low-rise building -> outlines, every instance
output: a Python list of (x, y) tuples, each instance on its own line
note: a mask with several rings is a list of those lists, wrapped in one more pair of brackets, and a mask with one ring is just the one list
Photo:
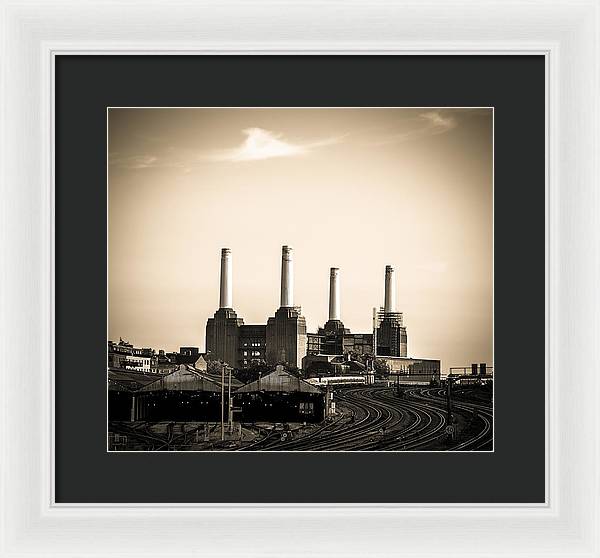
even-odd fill
[(430, 359), (420, 359), (404, 357), (378, 356), (377, 358), (379, 362), (385, 364), (389, 381), (402, 384), (419, 385), (428, 385), (435, 382), (439, 383), (441, 378), (441, 364), (440, 360)]
[(119, 344), (108, 340), (108, 367), (117, 368), (142, 372), (150, 372), (152, 367), (152, 360), (155, 354), (153, 349), (149, 348), (138, 348), (120, 338)]
[(282, 365), (277, 365), (275, 371), (236, 390), (233, 397), (233, 404), (238, 408), (244, 421), (255, 422), (318, 422), (324, 419), (326, 402), (325, 393), (319, 388), (310, 384), (286, 371)]
[(121, 338), (118, 343), (108, 340), (108, 347), (107, 364), (109, 368), (137, 371), (143, 373), (168, 374), (176, 370), (179, 364), (193, 364), (198, 361), (201, 355), (198, 347), (181, 347), (179, 352), (170, 352), (168, 353), (161, 349), (157, 352), (151, 348), (141, 348), (135, 347), (130, 343)]

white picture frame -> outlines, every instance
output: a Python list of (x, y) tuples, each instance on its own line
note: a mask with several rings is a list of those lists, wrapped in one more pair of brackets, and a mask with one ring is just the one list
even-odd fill
[[(3, 364), (0, 373), (1, 556), (395, 556), (600, 556), (600, 397), (599, 293), (600, 288), (599, 163), (600, 68), (599, 5), (595, 0), (522, 0), (513, 2), (441, 0), (398, 2), (204, 2), (130, 1), (115, 3), (64, 0), (60, 3), (1, 2), (1, 141), (0, 186), (2, 271), (0, 313)], [(54, 273), (53, 61), (57, 54), (443, 54), (544, 54), (547, 68), (546, 202), (546, 503), (537, 505), (421, 505), (417, 503), (392, 505), (67, 505), (54, 502), (53, 406), (54, 344)]]

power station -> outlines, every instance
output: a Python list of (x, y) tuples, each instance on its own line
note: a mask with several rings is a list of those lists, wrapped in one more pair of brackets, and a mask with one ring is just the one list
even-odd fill
[(293, 248), (282, 246), (280, 306), (265, 325), (246, 325), (233, 309), (232, 284), (232, 256), (230, 248), (223, 248), (221, 252), (220, 298), (219, 308), (206, 324), (206, 352), (209, 359), (222, 361), (235, 368), (247, 368), (262, 361), (269, 365), (284, 364), (293, 367), (302, 368), (304, 358), (311, 355), (374, 355), (378, 357), (407, 357), (407, 335), (402, 313), (396, 310), (396, 296), (395, 271), (389, 264), (385, 269), (384, 307), (374, 311), (374, 327), (372, 333), (352, 333), (344, 325), (341, 319), (340, 282), (340, 269), (330, 268), (329, 285), (329, 318), (324, 327), (313, 333), (307, 333), (306, 321), (301, 312), (301, 307), (294, 304)]
[[(397, 307), (395, 268), (385, 266), (383, 307), (373, 310), (373, 332), (352, 334), (342, 321), (340, 268), (329, 268), (329, 320), (315, 333), (307, 333), (306, 321), (294, 298), (294, 253), (291, 247), (282, 246), (280, 306), (265, 324), (247, 325), (233, 307), (233, 258), (230, 248), (221, 249), (219, 307), (206, 324), (206, 354), (191, 347), (182, 347), (179, 353), (160, 354), (154, 359), (152, 349), (138, 349), (124, 342), (109, 343), (108, 393), (109, 447), (111, 451), (147, 450), (156, 451), (182, 450), (201, 451), (406, 451), (422, 449), (436, 451), (490, 448), (493, 441), (492, 374), (487, 374), (487, 364), (473, 365), (469, 376), (465, 368), (450, 368), (451, 374), (442, 381), (440, 360), (407, 358), (407, 332)], [(452, 384), (460, 386), (452, 396)], [(469, 400), (473, 392), (478, 399)]]

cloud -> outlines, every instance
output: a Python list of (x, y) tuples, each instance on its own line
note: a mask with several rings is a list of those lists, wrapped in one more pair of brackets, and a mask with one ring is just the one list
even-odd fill
[(190, 172), (189, 165), (186, 165), (184, 161), (174, 159), (167, 156), (160, 156), (153, 154), (139, 154), (127, 156), (121, 156), (117, 153), (109, 153), (109, 165), (123, 169), (136, 170), (152, 168), (177, 168), (181, 169), (185, 172)]
[(203, 162), (240, 162), (262, 160), (279, 157), (294, 157), (307, 154), (320, 147), (338, 143), (346, 136), (329, 138), (309, 142), (293, 143), (284, 139), (282, 134), (277, 134), (271, 131), (260, 128), (249, 128), (241, 131), (246, 137), (239, 147), (201, 152), (190, 149), (177, 149), (172, 146), (160, 153), (135, 154), (124, 156), (115, 152), (109, 153), (109, 165), (122, 169), (135, 170), (154, 168), (178, 168), (187, 174), (195, 167)]
[(438, 111), (430, 111), (419, 115), (419, 117), (427, 122), (426, 128), (432, 133), (443, 133), (456, 127), (456, 120), (450, 116), (442, 116)]
[(417, 117), (411, 118), (407, 121), (408, 125), (403, 131), (383, 137), (376, 145), (381, 145), (398, 142), (413, 140), (445, 133), (457, 127), (457, 120), (450, 115), (446, 116), (437, 111), (428, 111), (419, 114)]
[(149, 168), (155, 166), (158, 160), (157, 156), (149, 155), (136, 155), (121, 160), (116, 163), (129, 168), (134, 169), (138, 169)]
[[(117, 153), (110, 153), (109, 159), (110, 165), (121, 169), (136, 170), (159, 168), (170, 168), (179, 169), (184, 173), (189, 173), (197, 166), (205, 162), (244, 162), (257, 161), (275, 158), (304, 156), (319, 148), (340, 143), (349, 134), (310, 141), (292, 142), (279, 133), (257, 127), (242, 130), (245, 139), (238, 146), (226, 149), (215, 149), (202, 152), (191, 149), (177, 149), (171, 146), (167, 149), (157, 149), (156, 145), (150, 148), (148, 153), (141, 153), (124, 156)], [(457, 119), (446, 111), (430, 110), (401, 121), (402, 128), (388, 131), (375, 140), (369, 141), (368, 145), (383, 145), (419, 139), (448, 132), (457, 126)], [(151, 138), (151, 143), (159, 143), (159, 138)]]
[(342, 138), (328, 138), (323, 140), (304, 143), (292, 143), (283, 139), (283, 135), (259, 128), (249, 128), (242, 131), (246, 137), (240, 146), (231, 149), (217, 150), (208, 153), (205, 158), (215, 162), (237, 162), (261, 160), (279, 157), (292, 157), (304, 155), (319, 147), (338, 143)]

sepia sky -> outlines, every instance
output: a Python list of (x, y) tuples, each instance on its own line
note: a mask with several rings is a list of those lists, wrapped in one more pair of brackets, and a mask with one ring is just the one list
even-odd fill
[(372, 332), (372, 307), (383, 305), (385, 264), (396, 267), (398, 310), (404, 312), (409, 356), (442, 359), (442, 370), (481, 361), (492, 365), (493, 334), (493, 118), (492, 109), (112, 109), (108, 111), (109, 212), (109, 339), (123, 338), (138, 346), (171, 349), (189, 345), (204, 349), (206, 320), (218, 309), (220, 248), (231, 247), (233, 259), (233, 306), (246, 324), (265, 323), (279, 306), (281, 245), (295, 248), (295, 303), (301, 307), (311, 333), (328, 319), (329, 267), (340, 267), (341, 318), (352, 332)]

